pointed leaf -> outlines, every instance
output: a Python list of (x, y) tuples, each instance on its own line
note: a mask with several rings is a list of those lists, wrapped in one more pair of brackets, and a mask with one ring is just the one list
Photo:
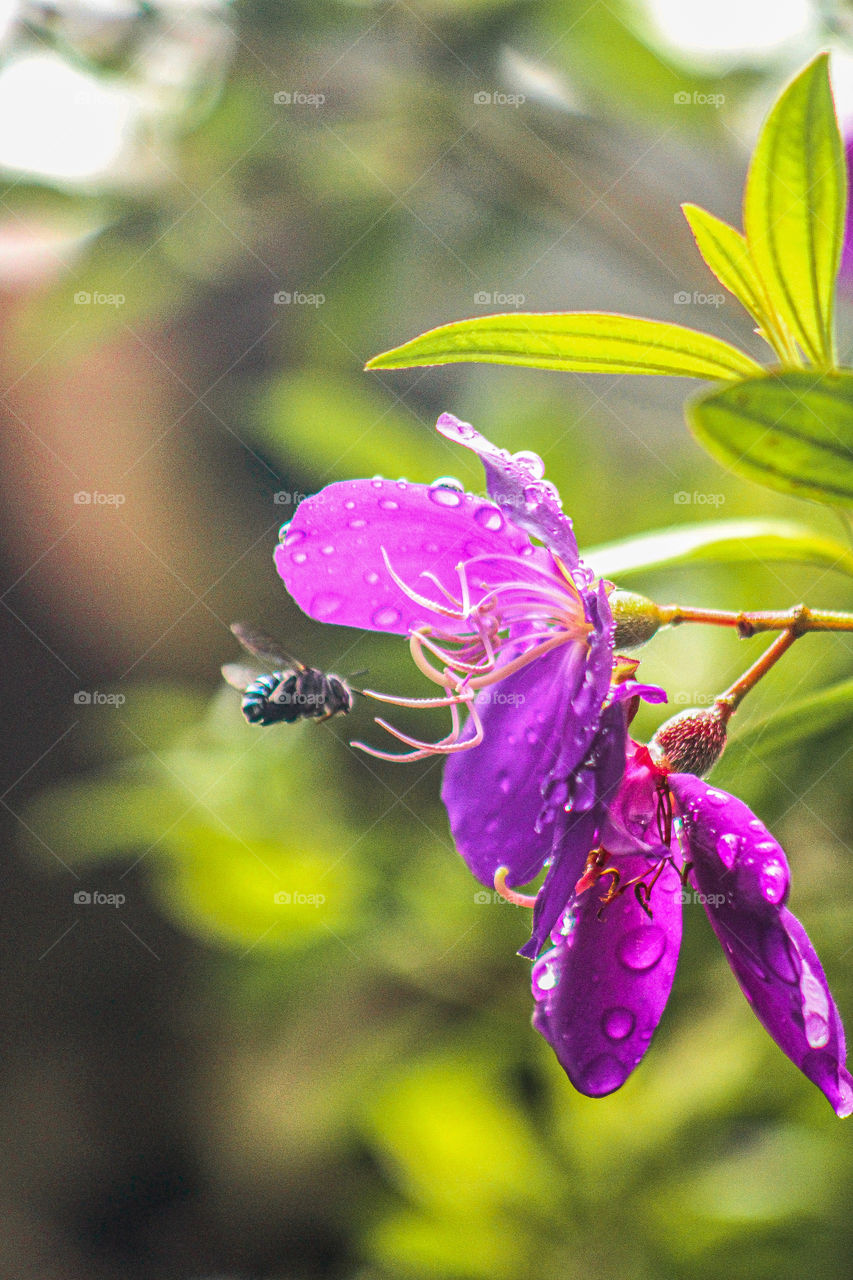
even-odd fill
[(741, 233), (719, 218), (697, 205), (686, 203), (681, 206), (702, 257), (721, 283), (738, 299), (755, 320), (766, 339), (777, 351), (780, 356), (785, 357), (785, 342), (778, 330), (778, 320), (774, 315), (745, 238)]
[(687, 420), (696, 437), (711, 454), (737, 474), (779, 490), (828, 504), (853, 505), (853, 374), (848, 372), (818, 378), (809, 371), (792, 372), (750, 380), (708, 395), (686, 406)]
[(826, 368), (834, 364), (833, 311), (834, 285), (840, 260), (846, 195), (846, 177), (842, 144), (828, 75), (828, 55), (822, 54), (806, 67), (782, 94), (765, 122), (752, 159), (744, 197), (744, 225), (752, 256), (773, 307), (784, 321), (811, 360)]
[(661, 569), (698, 564), (795, 562), (840, 571), (853, 577), (853, 552), (841, 543), (792, 522), (764, 520), (728, 520), (686, 525), (654, 531), (643, 535), (584, 550), (583, 559), (596, 575), (616, 581), (638, 574)]
[(707, 379), (749, 378), (760, 372), (761, 366), (733, 346), (713, 336), (669, 323), (615, 314), (613, 313), (512, 313), (473, 318), (437, 327), (394, 349), (374, 357), (367, 365), (367, 369), (386, 369), (460, 362), (479, 362), (516, 365), (566, 371), (685, 376)]

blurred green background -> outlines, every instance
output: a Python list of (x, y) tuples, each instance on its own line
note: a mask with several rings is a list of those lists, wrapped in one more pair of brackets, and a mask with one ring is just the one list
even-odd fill
[[(478, 468), (431, 431), (438, 412), (452, 410), (504, 446), (540, 452), (586, 547), (668, 525), (760, 515), (798, 519), (837, 537), (832, 514), (734, 479), (699, 451), (682, 423), (687, 381), (597, 378), (469, 366), (365, 376), (364, 359), (436, 323), (493, 310), (614, 309), (679, 321), (729, 337), (762, 358), (748, 322), (701, 264), (678, 204), (695, 200), (734, 222), (757, 123), (785, 80), (818, 49), (833, 46), (839, 110), (853, 109), (850, 5), (755, 0), (415, 0), (137, 4), (129, 0), (5, 3), (0, 14), (0, 264), (4, 503), (2, 814), (0, 1273), (21, 1280), (228, 1277), (479, 1280), (839, 1276), (853, 1241), (852, 1133), (765, 1036), (735, 985), (699, 905), (687, 908), (682, 960), (669, 1008), (645, 1062), (619, 1094), (596, 1102), (576, 1095), (530, 1023), (529, 965), (515, 956), (530, 927), (525, 911), (485, 901), (454, 851), (439, 798), (440, 764), (385, 765), (348, 748), (351, 735), (380, 740), (365, 706), (329, 724), (252, 731), (217, 671), (237, 656), (228, 623), (249, 617), (306, 661), (397, 692), (424, 693), (401, 642), (313, 624), (289, 601), (271, 563), (277, 532), (300, 497), (335, 479), (380, 473), (426, 482), (447, 472), (480, 490)], [(807, 637), (738, 713), (734, 745), (714, 776), (749, 800), (789, 849), (795, 908), (819, 949), (843, 1014), (853, 1020), (849, 729), (835, 718), (803, 740), (797, 712), (778, 730), (764, 720), (850, 675), (850, 637)], [(756, 564), (655, 574), (629, 583), (661, 599), (720, 607), (853, 606), (849, 582), (836, 573)], [(666, 685), (676, 708), (712, 698), (762, 646), (682, 628), (649, 646), (642, 672)], [(841, 315), (845, 359), (853, 355), (850, 311)], [(650, 734), (663, 712), (648, 708), (638, 729)]]

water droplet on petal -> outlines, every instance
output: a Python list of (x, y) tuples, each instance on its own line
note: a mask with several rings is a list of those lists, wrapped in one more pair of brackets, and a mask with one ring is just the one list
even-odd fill
[(707, 801), (717, 807), (725, 807), (729, 802), (730, 797), (725, 793), (708, 787), (705, 793), (705, 797)]
[(830, 1014), (828, 998), (820, 981), (804, 962), (800, 983), (805, 1030), (808, 1043), (813, 1048), (822, 1048), (827, 1044), (830, 1034), (829, 1018)]
[(536, 744), (539, 740), (539, 736), (535, 730), (529, 728), (525, 732), (525, 738), (528, 744), (532, 746)]
[(369, 585), (375, 585), (379, 583), (380, 579), (379, 575), (373, 571), (366, 571), (363, 576), (364, 582)]
[(283, 544), (285, 544), (291, 521), (288, 521), (281, 525), (278, 534), (278, 541)]
[(530, 507), (538, 505), (541, 500), (541, 489), (539, 484), (533, 484), (523, 487), (523, 496), (526, 504)]
[(372, 622), (377, 628), (384, 629), (388, 629), (398, 624), (401, 618), (400, 610), (392, 606), (383, 606), (375, 611), (372, 616)]
[(635, 1016), (631, 1011), (623, 1007), (617, 1006), (608, 1010), (603, 1014), (601, 1023), (604, 1034), (614, 1041), (622, 1040), (629, 1036), (635, 1027)]
[(442, 476), (433, 481), (430, 488), (446, 488), (460, 492), (464, 492), (464, 485), (458, 478), (449, 475), (447, 476)]
[(776, 904), (782, 901), (785, 896), (788, 886), (788, 875), (785, 867), (778, 857), (769, 857), (763, 863), (759, 872), (759, 885), (764, 896), (771, 904)]
[(725, 833), (716, 842), (716, 850), (725, 867), (730, 869), (734, 864), (743, 845), (742, 838), (732, 833)]
[(450, 487), (443, 481), (433, 485), (429, 490), (429, 498), (438, 505), (449, 508), (459, 507), (462, 502), (461, 486), (457, 487)]
[(383, 486), (383, 478), (379, 475), (375, 475), (371, 480), (371, 484), (373, 488), (377, 489), (381, 489)]
[(766, 828), (763, 822), (756, 818), (754, 818), (749, 821), (748, 825), (751, 830), (760, 833), (766, 833)]
[(399, 509), (399, 504), (395, 499), (384, 498), (379, 500), (379, 506), (381, 509), (390, 511)]
[(308, 557), (306, 553), (301, 551), (291, 553), (290, 559), (293, 564), (302, 565), (307, 561)]
[(347, 500), (344, 504), (345, 509), (350, 510), (355, 509), (356, 505), (355, 500)]
[(536, 480), (540, 480), (544, 477), (545, 471), (545, 464), (541, 458), (536, 453), (529, 451), (519, 451), (511, 456), (511, 461), (515, 463), (521, 467)]
[(288, 531), (289, 526), (282, 526), (279, 537), (283, 545), (288, 547), (297, 545), (305, 539), (304, 532), (300, 530)]
[(343, 597), (336, 593), (328, 592), (318, 593), (312, 600), (308, 611), (321, 621), (329, 618), (339, 611), (344, 602)]
[(554, 952), (542, 957), (534, 966), (532, 973), (532, 982), (534, 997), (537, 993), (545, 993), (557, 987), (560, 979), (559, 969), (552, 959)]
[(422, 545), (423, 552), (429, 555), (437, 555), (439, 552), (439, 548), (437, 544), (433, 542), (427, 542)]
[(335, 551), (334, 545), (330, 544), (325, 544), (321, 549), (321, 554), (328, 556), (333, 555)]
[(637, 972), (645, 971), (652, 968), (661, 960), (666, 948), (666, 935), (659, 926), (651, 924), (637, 927), (628, 932), (620, 941), (617, 947), (617, 957), (624, 967)]
[(361, 518), (355, 518), (348, 521), (348, 527), (352, 529), (357, 529), (365, 527), (367, 522)]
[(580, 1073), (579, 1080), (584, 1092), (594, 1096), (599, 1096), (612, 1092), (622, 1084), (626, 1074), (626, 1068), (615, 1058), (608, 1054), (602, 1054), (591, 1061)]
[(402, 491), (406, 490), (408, 486), (408, 480), (404, 477), (399, 477), (396, 483), (398, 489)]
[(505, 521), (500, 511), (493, 507), (485, 506), (481, 506), (475, 513), (475, 520), (484, 528), (490, 531), (497, 532), (501, 530), (504, 526)]
[(506, 771), (500, 771), (497, 776), (497, 783), (500, 790), (503, 794), (508, 794), (512, 788), (512, 782), (508, 772)]

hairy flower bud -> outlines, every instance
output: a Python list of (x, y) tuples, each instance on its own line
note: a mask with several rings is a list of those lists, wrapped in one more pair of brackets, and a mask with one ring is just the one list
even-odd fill
[(721, 757), (727, 741), (727, 723), (732, 710), (724, 704), (716, 704), (708, 708), (691, 708), (676, 714), (659, 727), (649, 745), (657, 760), (674, 772), (705, 776)]
[(610, 594), (609, 601), (615, 624), (614, 644), (617, 651), (636, 648), (646, 644), (656, 633), (664, 622), (660, 609), (654, 602), (643, 596), (617, 589)]

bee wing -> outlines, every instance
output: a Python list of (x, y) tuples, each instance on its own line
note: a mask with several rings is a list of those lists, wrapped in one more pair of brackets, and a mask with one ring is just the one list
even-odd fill
[(243, 664), (235, 663), (229, 663), (222, 666), (221, 670), (223, 678), (232, 687), (241, 692), (245, 692), (246, 688), (258, 677), (259, 673), (256, 669)]
[(299, 670), (304, 670), (304, 665), (285, 652), (277, 641), (258, 629), (247, 623), (237, 622), (232, 624), (230, 629), (244, 649), (258, 659), (270, 670), (291, 666)]

